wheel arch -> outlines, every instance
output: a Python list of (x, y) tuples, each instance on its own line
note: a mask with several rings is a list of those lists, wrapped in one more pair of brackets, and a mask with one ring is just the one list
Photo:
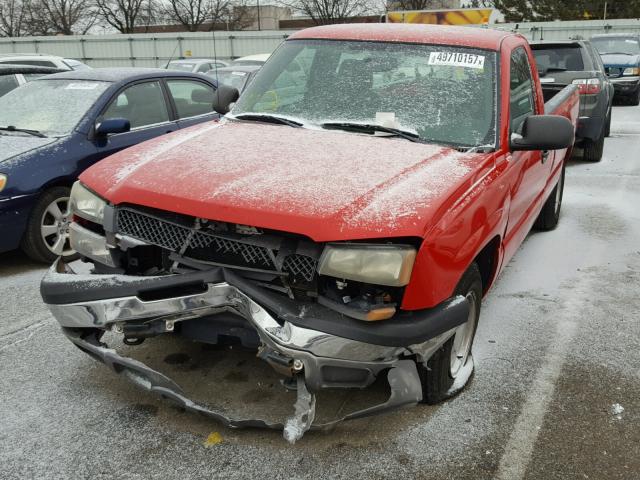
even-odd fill
[(495, 280), (498, 269), (501, 240), (500, 236), (496, 235), (483, 247), (473, 260), (473, 263), (476, 263), (480, 271), (482, 281), (483, 295), (485, 295)]

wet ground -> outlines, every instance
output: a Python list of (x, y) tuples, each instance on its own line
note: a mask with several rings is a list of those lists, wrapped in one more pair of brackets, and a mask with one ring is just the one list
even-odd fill
[[(614, 110), (612, 137), (607, 140), (604, 159), (595, 165), (573, 160), (568, 167), (562, 218), (557, 231), (530, 235), (486, 299), (474, 348), (478, 368), (469, 388), (458, 397), (439, 406), (419, 406), (384, 416), (344, 423), (331, 433), (311, 433), (293, 447), (285, 443), (279, 432), (225, 429), (214, 421), (183, 411), (134, 387), (73, 347), (62, 335), (38, 296), (38, 282), (44, 270), (17, 252), (0, 256), (0, 479), (27, 478), (214, 478), (237, 479), (253, 478), (480, 479), (640, 479), (640, 201), (640, 107), (619, 107)], [(183, 386), (223, 409), (263, 408), (266, 416), (288, 411), (294, 398), (262, 364), (247, 351), (207, 349), (183, 341), (147, 342), (138, 355), (172, 375), (180, 374)], [(385, 393), (381, 387), (368, 392), (344, 393), (321, 399), (323, 415), (337, 415)]]

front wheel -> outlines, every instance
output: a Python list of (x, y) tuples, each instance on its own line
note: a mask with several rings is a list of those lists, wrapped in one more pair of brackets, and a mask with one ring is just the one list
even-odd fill
[(30, 215), (21, 245), (24, 252), (34, 260), (51, 264), (57, 257), (61, 256), (68, 260), (73, 260), (77, 256), (70, 246), (69, 239), (69, 228), (72, 218), (69, 208), (69, 201), (70, 189), (66, 187), (54, 187), (44, 192), (37, 201)]
[(482, 280), (478, 266), (474, 262), (465, 273), (459, 283), (454, 294), (464, 296), (469, 305), (469, 309), (467, 321), (455, 329), (454, 335), (428, 360), (426, 364), (418, 363), (418, 371), (421, 378), (423, 393), (423, 403), (432, 404), (438, 403), (454, 396), (464, 388), (473, 373), (474, 366), (472, 354), (472, 346), (476, 331), (481, 308), (482, 290)]

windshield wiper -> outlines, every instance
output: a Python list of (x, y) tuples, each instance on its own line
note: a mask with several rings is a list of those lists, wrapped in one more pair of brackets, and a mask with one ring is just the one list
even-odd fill
[(624, 55), (631, 56), (636, 54), (625, 52), (607, 52), (599, 54), (602, 55)]
[(388, 133), (393, 136), (401, 137), (410, 141), (420, 143), (425, 143), (418, 134), (400, 129), (374, 124), (366, 124), (346, 122), (328, 122), (320, 125), (323, 129), (336, 129), (349, 131), (370, 133), (381, 132)]
[(240, 114), (229, 117), (235, 119), (251, 121), (261, 121), (265, 122), (282, 124), (287, 125), (291, 127), (298, 128), (304, 125), (300, 122), (299, 122), (283, 117), (277, 115), (257, 113), (248, 113), (244, 114)]
[(0, 126), (0, 130), (2, 131), (17, 132), (25, 133), (38, 137), (42, 138), (46, 138), (46, 135), (45, 135), (40, 132), (36, 130), (28, 129), (18, 128), (14, 126)]

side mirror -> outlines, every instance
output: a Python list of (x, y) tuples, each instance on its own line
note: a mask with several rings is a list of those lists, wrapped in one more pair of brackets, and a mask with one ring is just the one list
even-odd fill
[(574, 127), (570, 120), (565, 117), (557, 115), (533, 115), (525, 118), (522, 128), (522, 134), (513, 133), (511, 137), (510, 146), (512, 151), (553, 150), (568, 148), (573, 145), (574, 139)]
[(110, 134), (124, 133), (130, 131), (131, 127), (130, 125), (130, 121), (124, 118), (109, 118), (98, 122), (95, 127), (95, 132), (96, 136), (100, 136), (104, 137)]
[(218, 87), (218, 88), (214, 94), (213, 103), (213, 108), (218, 114), (224, 115), (229, 112), (231, 104), (238, 100), (239, 92), (236, 88), (221, 84)]

